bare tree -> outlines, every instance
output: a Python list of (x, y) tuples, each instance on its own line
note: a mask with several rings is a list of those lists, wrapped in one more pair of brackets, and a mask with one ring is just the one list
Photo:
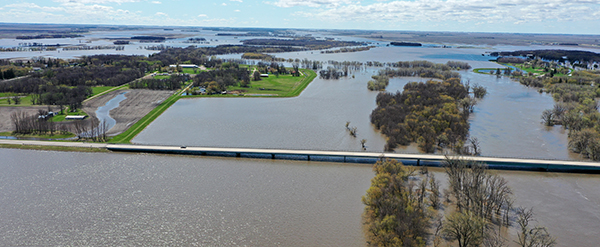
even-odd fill
[(532, 221), (534, 221), (534, 216), (532, 208), (526, 209), (520, 208), (517, 213), (518, 214), (517, 223), (520, 230), (518, 234), (518, 238), (516, 242), (519, 246), (526, 247), (550, 247), (556, 245), (556, 240), (550, 236), (545, 227), (538, 226), (532, 227), (529, 226)]

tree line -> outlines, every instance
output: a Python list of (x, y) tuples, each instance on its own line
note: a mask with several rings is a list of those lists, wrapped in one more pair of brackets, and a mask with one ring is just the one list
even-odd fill
[(134, 81), (129, 84), (129, 87), (133, 89), (139, 89), (144, 88), (154, 90), (177, 90), (181, 88), (182, 84), (190, 79), (190, 75), (172, 75), (168, 78), (164, 79), (157, 79), (153, 78), (151, 79), (141, 79)]
[[(488, 171), (484, 165), (466, 160), (448, 158), (444, 163), (445, 171), (449, 183), (448, 188), (441, 188), (439, 181), (424, 168), (419, 171), (405, 167), (402, 163), (395, 160), (380, 160), (373, 167), (376, 176), (371, 180), (371, 186), (361, 200), (365, 206), (363, 217), (365, 234), (368, 246), (441, 246), (443, 242), (449, 244), (458, 243), (459, 247), (476, 246), (507, 246), (509, 241), (500, 234), (501, 230), (514, 226), (518, 233), (513, 242), (520, 246), (539, 246), (548, 247), (556, 245), (556, 241), (543, 226), (533, 226), (533, 210), (515, 207), (511, 189), (505, 179)], [(455, 209), (453, 212), (443, 214), (439, 211)]]
[(243, 41), (243, 45), (251, 45), (272, 46), (305, 47), (312, 50), (333, 48), (333, 47), (356, 46), (360, 46), (365, 44), (365, 43), (353, 41), (347, 41), (325, 40), (318, 40), (312, 37), (299, 37), (301, 38), (287, 39), (248, 39)]
[(565, 60), (569, 60), (573, 62), (577, 61), (583, 63), (590, 62), (600, 62), (600, 54), (595, 52), (574, 50), (519, 50), (521, 51), (505, 52), (494, 52), (489, 55), (494, 56), (518, 56), (525, 57), (531, 54), (542, 59), (546, 60), (564, 62)]

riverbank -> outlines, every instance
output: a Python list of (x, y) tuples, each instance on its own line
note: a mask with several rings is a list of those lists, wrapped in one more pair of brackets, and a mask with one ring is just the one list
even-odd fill
[(55, 141), (44, 141), (22, 140), (8, 140), (0, 139), (0, 148), (17, 149), (42, 150), (62, 151), (69, 152), (111, 152), (106, 149), (106, 143), (99, 143), (77, 142)]

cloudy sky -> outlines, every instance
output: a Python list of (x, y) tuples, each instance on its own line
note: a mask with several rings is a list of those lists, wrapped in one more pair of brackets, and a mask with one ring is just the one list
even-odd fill
[(108, 24), (140, 25), (191, 26), (300, 28), (391, 30), (488, 32), (591, 34), (600, 34), (600, 0), (366, 0), (362, 1), (346, 0), (225, 0), (215, 1), (193, 0), (1, 0), (0, 5), (0, 22), (37, 23)]

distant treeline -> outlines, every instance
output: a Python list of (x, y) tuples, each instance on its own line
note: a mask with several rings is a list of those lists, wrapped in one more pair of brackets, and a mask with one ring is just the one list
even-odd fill
[(17, 36), (16, 39), (28, 40), (29, 39), (44, 39), (63, 38), (69, 38), (84, 37), (84, 36), (76, 34), (40, 34), (42, 35), (28, 36)]
[(132, 39), (136, 39), (142, 41), (162, 41), (166, 40), (166, 37), (160, 36), (134, 36), (130, 38)]
[(371, 123), (385, 135), (388, 139), (385, 149), (389, 151), (400, 145), (407, 145), (415, 141), (424, 152), (431, 153), (436, 150), (436, 146), (442, 148), (449, 147), (460, 153), (469, 131), (468, 117), (472, 109), (474, 102), (469, 96), (468, 88), (460, 82), (460, 79), (452, 78), (442, 82), (430, 81), (423, 83), (412, 82), (405, 85), (403, 92), (391, 93), (383, 92), (379, 93), (376, 100), (377, 106), (371, 114)]
[[(523, 51), (505, 52), (494, 52), (489, 55), (494, 56), (521, 56), (525, 57), (531, 54), (542, 59), (547, 60), (565, 62), (563, 61), (568, 60), (572, 62), (576, 61), (583, 62), (600, 62), (600, 54), (592, 52), (587, 51), (569, 50), (521, 50)], [(567, 59), (563, 58), (563, 57), (567, 57)]]
[(183, 63), (189, 63), (198, 65), (202, 64), (208, 67), (212, 67), (215, 65), (214, 61), (219, 61), (210, 57), (214, 55), (218, 55), (236, 53), (268, 53), (289, 52), (305, 50), (301, 48), (285, 47), (262, 47), (238, 45), (221, 45), (214, 47), (198, 47), (176, 48), (170, 48), (162, 51), (156, 54), (150, 55), (148, 59), (152, 61), (159, 61), (164, 65)]
[(329, 50), (321, 51), (321, 53), (328, 54), (341, 53), (356, 52), (363, 51), (367, 51), (371, 49), (371, 48), (375, 48), (375, 46), (363, 46), (359, 47), (347, 48), (342, 48), (334, 50)]
[(357, 46), (364, 45), (364, 43), (352, 41), (346, 41), (324, 40), (318, 40), (314, 38), (297, 38), (293, 39), (252, 39), (244, 40), (243, 43), (245, 45), (282, 46), (294, 46), (305, 47), (309, 49), (326, 49), (336, 47), (353, 46)]
[(135, 81), (131, 82), (129, 85), (130, 88), (135, 89), (144, 88), (154, 90), (177, 90), (181, 88), (182, 84), (190, 79), (190, 75), (172, 75), (166, 79), (142, 79)]
[(405, 42), (391, 42), (390, 45), (397, 46), (422, 46), (422, 44), (421, 43)]

